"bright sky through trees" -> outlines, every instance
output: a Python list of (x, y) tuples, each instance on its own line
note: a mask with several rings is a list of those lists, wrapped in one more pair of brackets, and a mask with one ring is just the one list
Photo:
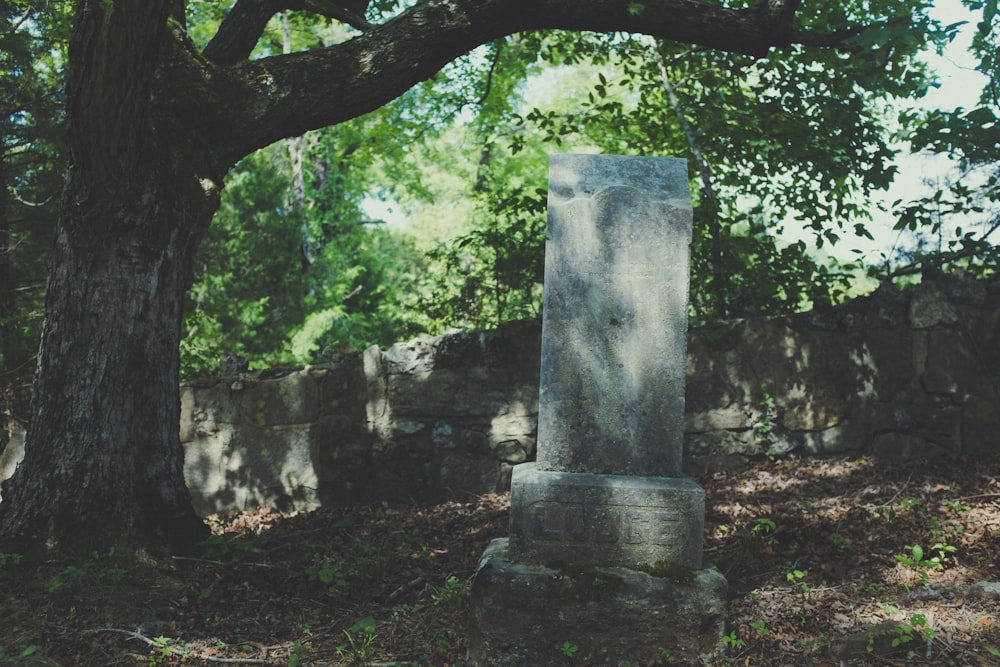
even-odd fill
[[(930, 89), (926, 96), (913, 103), (927, 109), (975, 108), (987, 78), (975, 69), (978, 63), (970, 50), (972, 34), (976, 26), (977, 16), (962, 4), (961, 0), (940, 0), (930, 14), (945, 25), (965, 21), (958, 35), (941, 56), (934, 53), (927, 53), (927, 61), (937, 76), (939, 85)], [(889, 208), (895, 200), (913, 201), (944, 186), (943, 179), (956, 168), (954, 163), (942, 154), (908, 154), (905, 147), (897, 160), (899, 172), (892, 187), (879, 203)], [(874, 219), (869, 228), (875, 240), (852, 237), (830, 251), (833, 255), (845, 260), (855, 259), (854, 248), (864, 251), (868, 261), (876, 261), (879, 253), (890, 250), (899, 242), (899, 233), (892, 229), (896, 219), (891, 213), (873, 210)], [(952, 222), (959, 223), (962, 219), (957, 215)]]
[[(946, 156), (935, 154), (910, 154), (908, 146), (899, 144), (900, 154), (896, 161), (899, 171), (891, 190), (871, 203), (873, 219), (867, 228), (875, 239), (871, 240), (847, 234), (834, 246), (826, 245), (822, 251), (844, 262), (856, 260), (860, 251), (866, 263), (879, 263), (881, 254), (890, 252), (900, 241), (900, 234), (893, 229), (896, 219), (891, 210), (893, 202), (900, 200), (905, 203), (918, 199), (941, 187), (948, 175), (954, 173), (955, 166)], [(929, 51), (925, 58), (938, 78), (938, 85), (930, 89), (926, 96), (908, 103), (924, 109), (975, 108), (987, 78), (975, 69), (977, 62), (969, 48), (978, 17), (958, 0), (939, 0), (930, 14), (944, 25), (965, 22), (958, 36), (941, 55)], [(553, 97), (569, 90), (586, 90), (593, 84), (595, 67), (582, 65), (578, 67), (550, 67), (526, 81), (524, 89), (525, 108), (555, 104)], [(367, 198), (363, 204), (365, 212), (372, 219), (385, 221), (397, 229), (406, 229), (411, 224), (407, 214), (397, 202)], [(784, 226), (783, 236), (789, 243), (802, 239), (811, 244), (814, 233), (793, 222)], [(474, 110), (467, 108), (455, 117), (460, 121), (471, 121)], [(566, 151), (567, 147), (553, 146), (551, 151)], [(961, 224), (964, 219), (956, 215), (951, 222)], [(588, 150), (587, 147), (570, 146), (569, 150)], [(894, 117), (896, 110), (891, 109), (886, 112)]]

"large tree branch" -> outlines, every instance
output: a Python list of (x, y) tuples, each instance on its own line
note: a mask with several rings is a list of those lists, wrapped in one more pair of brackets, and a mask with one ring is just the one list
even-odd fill
[(247, 58), (261, 37), (271, 17), (282, 11), (307, 11), (340, 21), (364, 32), (372, 26), (363, 18), (370, 0), (237, 0), (215, 35), (205, 48), (203, 54), (206, 58), (220, 65), (231, 65)]
[(311, 51), (242, 62), (233, 69), (244, 91), (235, 99), (226, 121), (227, 141), (232, 143), (223, 150), (233, 160), (273, 141), (359, 116), (383, 105), (434, 74), (451, 61), (483, 43), (520, 31), (548, 29), (639, 33), (734, 52), (762, 56), (772, 47), (800, 44), (832, 47), (857, 30), (828, 34), (795, 31), (792, 20), (799, 0), (768, 0), (748, 9), (735, 10), (695, 0), (647, 0), (641, 3), (622, 0), (424, 0), (391, 21), (375, 27), (346, 43)]

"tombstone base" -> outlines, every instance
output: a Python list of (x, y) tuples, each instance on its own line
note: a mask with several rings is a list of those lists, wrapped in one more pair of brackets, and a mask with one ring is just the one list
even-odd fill
[(468, 662), (471, 667), (541, 667), (566, 663), (568, 657), (564, 651), (576, 647), (571, 656), (574, 664), (603, 665), (645, 665), (694, 660), (716, 653), (720, 646), (726, 619), (726, 580), (715, 567), (673, 572), (670, 576), (656, 576), (626, 568), (571, 565), (559, 566), (525, 565), (508, 560), (508, 539), (496, 539), (486, 548), (472, 585), (472, 608)]
[(675, 568), (697, 570), (702, 567), (704, 511), (704, 490), (689, 478), (612, 475), (541, 470), (536, 463), (525, 463), (514, 467), (511, 484), (510, 559), (527, 564), (549, 564), (553, 562), (569, 562), (582, 565), (622, 567), (658, 574), (668, 573)]

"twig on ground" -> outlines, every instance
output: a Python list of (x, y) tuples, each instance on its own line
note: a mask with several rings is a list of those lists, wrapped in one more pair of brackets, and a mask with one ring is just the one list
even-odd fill
[(419, 576), (404, 584), (392, 592), (387, 599), (387, 602), (393, 602), (402, 595), (414, 589), (426, 581), (426, 577), (422, 576)]
[(890, 507), (894, 502), (903, 492), (907, 490), (914, 474), (912, 470), (903, 485), (890, 499), (890, 500), (883, 504), (876, 507)]
[(957, 500), (961, 501), (993, 497), (1000, 497), (1000, 493), (984, 493), (982, 494), (978, 494), (967, 496), (962, 497)]
[[(140, 633), (119, 628), (101, 627), (83, 631), (87, 634), (106, 633), (124, 634), (130, 638), (139, 640), (152, 647), (161, 649), (167, 648), (171, 654), (180, 657), (190, 656), (190, 651), (156, 641)], [(272, 665), (272, 661), (266, 658), (267, 650), (264, 645), (253, 642), (244, 642), (248, 645), (252, 645), (261, 650), (266, 657), (262, 659), (254, 658), (226, 658), (207, 655), (199, 655), (197, 659), (209, 662), (231, 664), (249, 664)]]
[(223, 566), (227, 564), (217, 560), (213, 560), (191, 557), (175, 556), (171, 556), (172, 560), (179, 561), (192, 562), (216, 565)]

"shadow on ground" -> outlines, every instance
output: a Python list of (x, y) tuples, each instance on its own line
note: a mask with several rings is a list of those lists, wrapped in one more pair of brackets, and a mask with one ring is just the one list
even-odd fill
[[(71, 666), (245, 664), (304, 665), (459, 665), (465, 653), (468, 581), (488, 540), (507, 534), (507, 497), (493, 495), (432, 505), (385, 505), (331, 509), (296, 516), (265, 510), (212, 519), (214, 534), (197, 559), (177, 560), (173, 570), (134, 565), (111, 554), (92, 554), (76, 562), (59, 562), (28, 570), (8, 554), (0, 554), (0, 664)], [(709, 665), (1000, 665), (1000, 458), (948, 463), (889, 463), (860, 458), (830, 460), (793, 458), (697, 477), (707, 492), (706, 555), (726, 573), (730, 583), (730, 625), (723, 650)]]

